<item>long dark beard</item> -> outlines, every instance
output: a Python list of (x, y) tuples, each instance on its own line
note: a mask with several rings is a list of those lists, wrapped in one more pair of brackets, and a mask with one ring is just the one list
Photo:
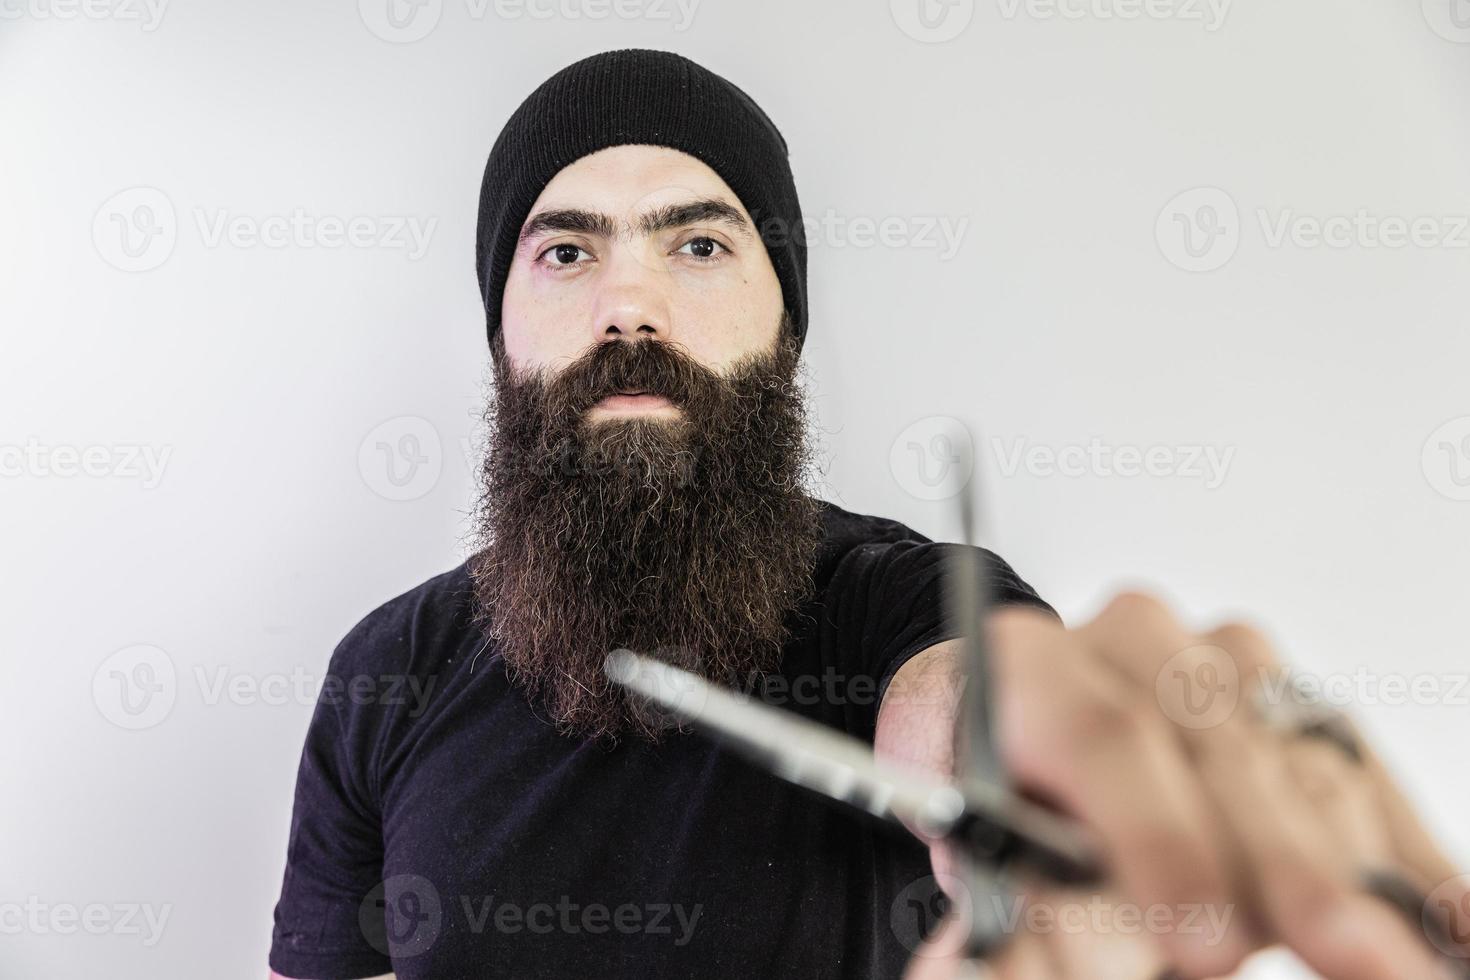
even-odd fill
[[(614, 648), (629, 647), (721, 681), (775, 669), (789, 631), (788, 617), (811, 593), (811, 574), (820, 537), (820, 506), (803, 488), (809, 455), (804, 402), (796, 377), (798, 351), (784, 329), (774, 350), (746, 357), (721, 376), (662, 341), (604, 342), (556, 376), (512, 376), (500, 351), (495, 358), (496, 395), (487, 412), (489, 439), (477, 519), (478, 550), (469, 563), (477, 600), (477, 618), (514, 681), (565, 733), (596, 737), (633, 733), (657, 740), (667, 722), (630, 699), (603, 675), (603, 660)], [(621, 390), (644, 390), (665, 396), (683, 410), (679, 419), (629, 418), (586, 422), (586, 411), (601, 398)]]

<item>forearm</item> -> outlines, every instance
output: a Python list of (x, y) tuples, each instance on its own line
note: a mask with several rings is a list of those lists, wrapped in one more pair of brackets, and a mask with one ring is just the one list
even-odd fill
[[(930, 647), (911, 658), (892, 678), (880, 704), (874, 743), (875, 753), (879, 758), (910, 769), (924, 771), (947, 778), (955, 774), (955, 731), (963, 682), (960, 666), (961, 642), (950, 639)], [(911, 830), (931, 845), (935, 844), (910, 825)], [(936, 871), (942, 855), (935, 853)]]

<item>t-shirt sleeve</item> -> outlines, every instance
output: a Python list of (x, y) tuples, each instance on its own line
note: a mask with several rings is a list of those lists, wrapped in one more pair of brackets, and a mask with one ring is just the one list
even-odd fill
[[(363, 930), (363, 907), (382, 880), (383, 853), (381, 823), (368, 759), (372, 745), (363, 711), (328, 682), (323, 687), (310, 722), (298, 770), (282, 891), (275, 909), (269, 966), (280, 975), (305, 980), (353, 980), (392, 972), (383, 941), (376, 942)], [(334, 668), (344, 651), (340, 645), (333, 658)], [(332, 669), (328, 678), (344, 676)]]
[(876, 725), (877, 708), (892, 677), (909, 659), (931, 646), (959, 635), (944, 611), (945, 566), (954, 549), (968, 549), (980, 553), (989, 584), (991, 606), (1018, 604), (1033, 605), (1060, 619), (1053, 608), (999, 556), (988, 550), (959, 544), (922, 541), (899, 541), (858, 547), (844, 559), (838, 573), (847, 579), (845, 591), (853, 605), (848, 617), (859, 633), (846, 644), (860, 659), (860, 672), (876, 680), (876, 696), (870, 703), (871, 709), (847, 721), (854, 733), (871, 741)]

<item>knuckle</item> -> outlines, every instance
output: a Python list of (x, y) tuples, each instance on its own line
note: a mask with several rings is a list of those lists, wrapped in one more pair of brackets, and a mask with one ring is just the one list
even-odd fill
[(1002, 642), (1032, 635), (1039, 629), (1051, 624), (1049, 618), (1038, 610), (1030, 607), (1018, 604), (1010, 604), (993, 609), (987, 614), (985, 625), (992, 638)]
[(1216, 644), (1234, 652), (1247, 652), (1258, 655), (1264, 654), (1274, 661), (1272, 640), (1262, 627), (1252, 622), (1233, 620), (1219, 625), (1211, 635)]
[(1153, 594), (1139, 590), (1126, 590), (1114, 596), (1098, 616), (1098, 621), (1111, 624), (1132, 624), (1174, 623), (1173, 613), (1161, 599)]

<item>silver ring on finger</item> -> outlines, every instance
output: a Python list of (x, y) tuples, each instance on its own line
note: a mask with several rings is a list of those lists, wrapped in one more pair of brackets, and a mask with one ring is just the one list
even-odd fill
[(1296, 676), (1282, 667), (1275, 677), (1276, 683), (1262, 684), (1255, 689), (1250, 701), (1254, 717), (1263, 726), (1288, 736), (1323, 739), (1335, 745), (1353, 762), (1362, 764), (1364, 757), (1359, 736), (1351, 720), (1343, 710), (1325, 702), (1320, 695), (1307, 689)]

